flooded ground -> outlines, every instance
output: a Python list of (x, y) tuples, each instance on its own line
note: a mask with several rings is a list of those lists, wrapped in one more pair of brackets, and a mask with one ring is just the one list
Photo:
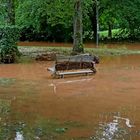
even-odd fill
[(61, 79), (52, 79), (51, 75), (47, 72), (47, 68), (53, 65), (53, 62), (36, 62), (25, 64), (16, 64), (0, 65), (0, 120), (1, 130), (0, 139), (4, 140), (6, 138), (8, 139), (19, 140), (71, 140), (139, 140), (140, 138), (140, 55), (131, 55), (129, 56), (105, 57), (101, 58), (101, 62), (97, 67), (98, 71), (96, 75), (90, 76), (68, 77)]

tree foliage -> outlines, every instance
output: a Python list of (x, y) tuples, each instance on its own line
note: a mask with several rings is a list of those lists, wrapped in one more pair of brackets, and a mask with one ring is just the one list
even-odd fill
[(19, 56), (19, 53), (16, 42), (17, 42), (19, 38), (19, 34), (20, 30), (19, 28), (13, 25), (11, 26), (0, 26), (0, 51), (1, 57), (0, 55), (1, 61), (1, 62), (6, 63), (14, 63), (16, 60), (17, 56)]
[[(25, 35), (29, 41), (32, 37), (35, 39), (41, 39), (45, 40), (54, 41), (59, 41), (69, 40), (72, 30), (72, 20), (73, 12), (69, 12), (74, 10), (69, 0), (62, 0), (39, 0), (41, 1), (35, 0), (27, 0), (29, 1), (19, 2), (19, 5), (17, 9), (16, 16), (18, 17), (17, 21), (17, 25), (22, 26), (23, 28), (23, 36), (25, 32)], [(28, 35), (26, 35), (27, 32)]]
[[(73, 37), (73, 26), (74, 6), (75, 0), (18, 0), (14, 0), (15, 6), (15, 23), (21, 27), (22, 27), (21, 40), (35, 40), (56, 41), (72, 41)], [(138, 0), (102, 0), (98, 0), (99, 4), (99, 15), (100, 31), (108, 30), (108, 34), (109, 38), (112, 38), (112, 29), (120, 29), (120, 33), (117, 38), (123, 37), (133, 39), (139, 39), (140, 33), (140, 1)], [(83, 14), (83, 40), (90, 40), (96, 38), (95, 34), (96, 26), (95, 18), (96, 14), (95, 9), (95, 0), (83, 0), (83, 4), (82, 8)], [(8, 16), (7, 9), (7, 2), (12, 0), (0, 0), (0, 25), (5, 24)]]

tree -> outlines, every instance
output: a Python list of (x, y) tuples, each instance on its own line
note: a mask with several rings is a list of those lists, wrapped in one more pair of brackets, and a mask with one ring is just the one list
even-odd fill
[(7, 6), (7, 24), (11, 25), (15, 25), (15, 0), (7, 0), (7, 4), (6, 2)]
[(16, 42), (18, 41), (19, 37), (19, 29), (16, 25), (15, 27), (15, 0), (3, 0), (2, 3), (3, 1), (2, 5), (4, 6), (3, 11), (3, 23), (1, 27), (0, 25), (0, 54), (1, 62), (6, 63), (14, 63), (16, 60), (17, 56), (19, 56), (19, 53)]
[[(86, 40), (87, 41), (92, 39), (96, 40), (97, 36), (97, 22), (96, 17), (97, 13), (96, 8), (96, 0), (40, 0), (23, 0), (25, 1), (19, 0), (1, 0), (0, 7), (0, 25), (7, 23), (19, 25), (22, 29), (22, 39), (25, 40), (56, 41), (56, 42), (61, 41), (72, 41), (72, 39), (76, 38), (76, 34), (73, 35), (73, 27), (74, 29), (73, 18), (76, 25), (76, 14), (80, 16), (80, 10), (83, 17), (78, 21), (82, 23), (81, 29), (82, 33), (81, 42)], [(119, 1), (113, 0), (98, 0), (99, 4), (99, 16), (100, 30), (108, 30), (108, 38), (112, 39), (112, 29), (117, 28), (122, 29), (124, 34), (125, 34), (129, 37), (137, 38), (140, 33), (140, 2), (139, 0), (117, 0)], [(82, 4), (81, 5), (78, 10), (76, 4), (78, 7), (78, 1)], [(75, 11), (79, 10), (79, 12)], [(80, 9), (81, 6), (81, 11)]]
[(117, 5), (116, 1), (108, 0), (102, 0), (100, 6), (100, 13), (101, 11), (100, 16), (100, 22), (104, 27), (104, 28), (108, 30), (108, 39), (112, 39), (112, 30), (114, 27), (114, 26), (118, 24), (118, 20), (116, 19), (120, 18), (118, 16), (118, 10), (116, 5)]
[(140, 1), (138, 0), (132, 0), (134, 1), (129, 0), (127, 1), (123, 0), (117, 3), (119, 4), (116, 6), (120, 7), (118, 9), (118, 13), (120, 18), (119, 23), (122, 30), (123, 28), (123, 30), (127, 35), (128, 38), (133, 39), (140, 39), (140, 9), (139, 11), (140, 7)]
[(74, 7), (74, 23), (73, 27), (74, 29), (73, 44), (73, 52), (80, 53), (84, 51), (83, 44), (83, 35), (82, 37), (83, 31), (82, 16), (82, 0), (75, 0)]
[(128, 39), (126, 38), (133, 39), (138, 39), (138, 37), (140, 34), (140, 1), (138, 0), (118, 0), (119, 1), (111, 0), (100, 0), (100, 22), (103, 28), (102, 29), (106, 30), (107, 28), (108, 32), (108, 38), (112, 39), (112, 29), (116, 28), (122, 29), (119, 31), (121, 31), (119, 35), (118, 34), (118, 39)]
[(19, 5), (16, 10), (16, 16), (17, 16), (16, 20), (16, 24), (17, 24), (23, 28), (22, 33), (22, 39), (25, 40), (34, 40), (51, 41), (55, 42), (55, 41), (59, 42), (63, 41), (67, 41), (72, 40), (72, 29), (73, 29), (72, 25), (73, 7), (72, 8), (73, 1), (71, 0), (39, 0), (41, 1), (35, 0), (29, 0), (27, 1), (19, 2)]
[(91, 24), (92, 25), (93, 37), (94, 41), (95, 41), (97, 37), (96, 34), (97, 36), (96, 30), (97, 32), (97, 26), (96, 13), (96, 5), (95, 0), (93, 0), (93, 1), (90, 6), (92, 8), (89, 8), (89, 10), (88, 14), (90, 18)]

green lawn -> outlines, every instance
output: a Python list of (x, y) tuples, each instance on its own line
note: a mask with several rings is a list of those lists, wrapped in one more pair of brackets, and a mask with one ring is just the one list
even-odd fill
[[(104, 38), (108, 37), (108, 31), (106, 29), (105, 31), (101, 31), (99, 32), (100, 38)], [(120, 31), (120, 29), (113, 29), (112, 32), (112, 37), (114, 38), (116, 34), (118, 34)]]

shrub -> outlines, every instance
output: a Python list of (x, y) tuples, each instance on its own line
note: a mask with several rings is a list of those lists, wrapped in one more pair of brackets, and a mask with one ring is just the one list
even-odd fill
[(0, 26), (0, 50), (1, 62), (6, 63), (14, 63), (16, 60), (17, 56), (19, 56), (19, 53), (16, 42), (18, 41), (19, 37), (19, 31), (20, 31), (18, 27), (16, 26)]

